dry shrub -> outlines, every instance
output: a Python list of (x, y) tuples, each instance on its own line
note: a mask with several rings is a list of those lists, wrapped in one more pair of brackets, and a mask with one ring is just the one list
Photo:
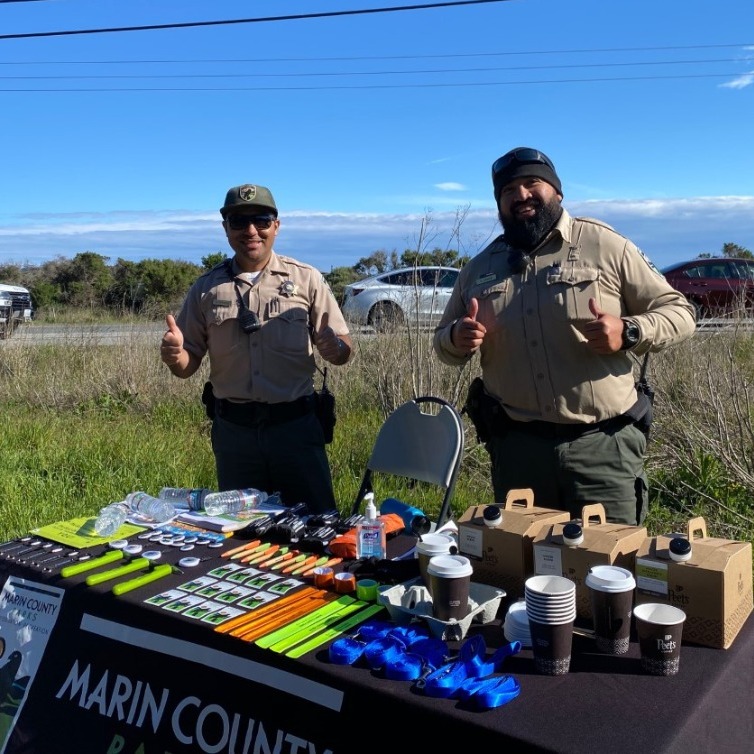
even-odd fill
[(720, 536), (750, 539), (754, 533), (751, 503), (754, 496), (754, 409), (752, 388), (754, 376), (754, 337), (749, 324), (740, 322), (724, 329), (703, 329), (687, 341), (650, 358), (650, 380), (656, 391), (654, 424), (648, 452), (647, 466), (654, 486), (659, 492), (661, 503), (675, 514), (672, 518), (682, 526), (691, 516), (703, 515)]

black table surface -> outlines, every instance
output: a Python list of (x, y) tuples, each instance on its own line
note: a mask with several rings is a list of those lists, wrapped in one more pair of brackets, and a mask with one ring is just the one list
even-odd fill
[[(146, 598), (186, 581), (187, 575), (174, 575), (120, 597), (112, 595), (109, 584), (86, 588), (83, 576), (67, 579), (0, 558), (0, 578), (12, 576), (65, 588), (64, 608), (58, 621), (68, 629), (54, 630), (41, 670), (48, 666), (47, 681), (37, 680), (6, 750), (10, 752), (34, 752), (40, 728), (72, 712), (56, 708), (72, 664), (107, 662), (111, 673), (152, 675), (153, 686), (161, 676), (200, 698), (228, 693), (233, 702), (243, 699), (249, 714), (268, 721), (268, 727), (290, 725), (322, 734), (332, 752), (364, 751), (366, 733), (374, 736), (372, 743), (398, 751), (412, 751), (447, 737), (448, 746), (508, 744), (512, 752), (559, 752), (572, 754), (659, 752), (751, 752), (754, 739), (754, 704), (750, 686), (754, 677), (754, 620), (750, 616), (729, 650), (715, 649), (683, 643), (679, 673), (672, 677), (649, 676), (640, 667), (638, 644), (632, 639), (627, 655), (613, 656), (598, 653), (591, 638), (575, 634), (570, 673), (556, 677), (537, 674), (530, 649), (506, 659), (500, 672), (512, 674), (521, 684), (520, 696), (502, 707), (483, 711), (471, 709), (457, 700), (428, 698), (410, 682), (392, 681), (364, 666), (341, 666), (330, 663), (326, 644), (296, 660), (217, 632), (210, 627), (143, 603)], [(312, 681), (319, 690), (333, 690), (340, 701), (327, 709), (316, 697), (276, 690), (254, 676), (271, 668), (296, 685)], [(508, 600), (503, 600), (497, 619), (485, 625), (472, 624), (468, 635), (483, 634), (489, 653), (506, 642), (501, 626)], [(94, 631), (82, 636), (83, 616), (118, 628), (113, 638), (129, 645), (128, 653), (118, 652)], [(213, 649), (229, 670), (195, 672), (199, 646)], [(154, 657), (149, 651), (140, 656), (141, 630), (148, 643), (159, 636), (179, 643)], [(203, 574), (222, 562), (216, 549), (211, 560), (201, 564)], [(109, 737), (121, 729), (119, 721), (108, 715)], [(202, 750), (173, 743), (171, 752)], [(61, 744), (57, 751), (77, 751), (73, 742), (70, 749)], [(87, 709), (92, 741), (94, 721)]]

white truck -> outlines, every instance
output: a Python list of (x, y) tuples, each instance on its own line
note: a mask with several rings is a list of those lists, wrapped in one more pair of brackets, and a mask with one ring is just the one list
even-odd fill
[(0, 339), (9, 338), (20, 324), (30, 322), (34, 314), (29, 290), (20, 286), (0, 284)]

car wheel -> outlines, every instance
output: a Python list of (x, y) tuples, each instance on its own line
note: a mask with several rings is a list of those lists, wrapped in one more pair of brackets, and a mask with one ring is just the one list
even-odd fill
[(388, 302), (379, 302), (371, 310), (369, 316), (369, 324), (373, 327), (376, 332), (381, 333), (393, 332), (403, 325), (404, 321), (404, 317), (402, 312), (399, 307)]
[(693, 300), (690, 302), (694, 308), (697, 320), (705, 319), (710, 315), (707, 309), (702, 303), (698, 301)]

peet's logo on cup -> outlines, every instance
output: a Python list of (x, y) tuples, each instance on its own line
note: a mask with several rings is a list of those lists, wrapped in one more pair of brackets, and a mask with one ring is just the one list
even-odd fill
[(656, 647), (658, 652), (665, 653), (672, 653), (676, 649), (677, 643), (673, 640), (672, 635), (667, 635), (661, 638), (657, 638), (656, 643)]

